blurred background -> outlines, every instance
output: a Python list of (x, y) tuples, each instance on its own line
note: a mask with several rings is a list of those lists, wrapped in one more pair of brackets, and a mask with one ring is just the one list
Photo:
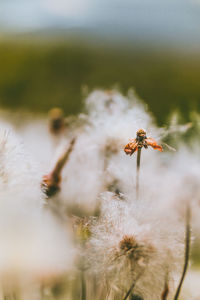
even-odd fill
[(200, 0), (72, 0), (0, 0), (0, 104), (1, 108), (21, 109), (29, 111), (45, 112), (54, 106), (62, 107), (66, 114), (75, 114), (81, 111), (83, 96), (89, 91), (95, 88), (103, 88), (108, 89), (116, 86), (125, 94), (131, 86), (140, 97), (148, 104), (149, 108), (154, 114), (159, 125), (165, 124), (170, 113), (174, 111), (180, 111), (184, 121), (190, 120), (190, 111), (200, 111)]

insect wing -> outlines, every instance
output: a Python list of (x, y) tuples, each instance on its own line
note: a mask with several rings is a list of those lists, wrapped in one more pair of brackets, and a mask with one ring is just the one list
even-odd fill
[(138, 150), (137, 149), (138, 144), (135, 139), (131, 141), (125, 146), (124, 150), (127, 155), (131, 155)]
[(162, 152), (163, 151), (163, 147), (160, 145), (158, 145), (156, 141), (152, 138), (149, 138), (145, 139), (145, 140), (148, 146), (151, 146), (153, 149), (158, 150)]

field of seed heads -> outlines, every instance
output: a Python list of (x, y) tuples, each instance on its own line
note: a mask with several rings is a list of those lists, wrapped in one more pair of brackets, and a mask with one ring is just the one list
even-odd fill
[(0, 111), (0, 294), (0, 299), (5, 300), (166, 300), (200, 300), (200, 273), (198, 266), (200, 259), (198, 255), (200, 240), (200, 118), (194, 111), (191, 123), (180, 124), (178, 112), (171, 115), (165, 127), (158, 128), (152, 115), (142, 101), (131, 90), (124, 96), (117, 90), (95, 90), (85, 98), (83, 112), (75, 116), (65, 116), (60, 108), (53, 108), (44, 115), (33, 115), (29, 113), (15, 113), (4, 110)]

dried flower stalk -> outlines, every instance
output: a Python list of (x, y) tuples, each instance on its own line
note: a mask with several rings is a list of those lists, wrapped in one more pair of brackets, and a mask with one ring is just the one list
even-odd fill
[(188, 203), (186, 210), (186, 217), (185, 240), (185, 247), (184, 264), (182, 274), (179, 284), (177, 288), (176, 293), (174, 297), (174, 300), (177, 300), (179, 297), (183, 283), (188, 267), (190, 254), (190, 250), (191, 232), (191, 224), (190, 226), (191, 213), (189, 204)]
[(169, 282), (168, 273), (169, 272), (167, 272), (165, 280), (164, 288), (161, 296), (161, 300), (167, 300), (167, 299), (169, 292), (169, 285), (168, 280)]
[(135, 280), (132, 284), (128, 291), (127, 292), (124, 298), (122, 299), (124, 300), (128, 299), (128, 298), (131, 294), (137, 282), (143, 273), (144, 272), (142, 269), (142, 272), (140, 272)]
[(73, 150), (75, 142), (75, 138), (73, 138), (70, 143), (70, 145), (68, 149), (61, 155), (56, 163), (55, 167), (54, 167), (53, 171), (48, 174), (43, 176), (42, 186), (45, 188), (44, 190), (47, 196), (50, 197), (55, 195), (60, 189), (61, 178), (61, 174), (62, 170), (69, 159), (69, 157), (71, 153)]

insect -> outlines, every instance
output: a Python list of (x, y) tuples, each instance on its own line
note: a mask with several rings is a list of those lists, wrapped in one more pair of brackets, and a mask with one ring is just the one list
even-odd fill
[(162, 152), (163, 151), (163, 147), (162, 146), (157, 144), (157, 143), (153, 138), (149, 137), (146, 136), (146, 133), (144, 129), (139, 129), (136, 134), (136, 138), (135, 139), (131, 139), (129, 143), (125, 146), (124, 150), (126, 154), (131, 156), (134, 153), (140, 149), (144, 147), (146, 149), (149, 147), (147, 146), (151, 146), (153, 149), (158, 150)]

